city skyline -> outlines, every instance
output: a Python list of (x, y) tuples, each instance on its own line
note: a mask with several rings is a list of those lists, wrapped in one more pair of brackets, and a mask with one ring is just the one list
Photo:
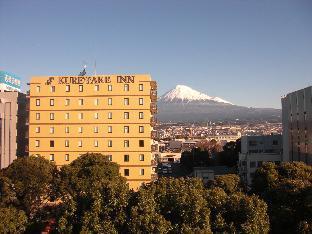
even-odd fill
[(1, 34), (6, 36), (0, 37), (0, 70), (9, 71), (21, 77), (24, 91), (28, 88), (26, 84), (33, 75), (78, 75), (86, 62), (89, 75), (93, 73), (94, 62), (97, 61), (97, 74), (148, 73), (159, 83), (159, 94), (161, 95), (179, 84), (187, 85), (211, 96), (218, 96), (235, 104), (244, 106), (281, 108), (280, 97), (288, 93), (311, 85), (312, 59), (312, 44), (311, 16), (312, 3), (308, 1), (269, 1), (255, 2), (203, 1), (189, 2), (185, 1), (157, 2), (133, 1), (129, 3), (124, 1), (112, 2), (92, 1), (87, 3), (83, 1), (39, 1), (20, 2), (22, 1), (0, 1), (0, 22)]

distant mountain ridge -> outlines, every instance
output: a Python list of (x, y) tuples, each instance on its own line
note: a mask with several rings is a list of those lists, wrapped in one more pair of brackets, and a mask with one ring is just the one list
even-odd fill
[(183, 121), (187, 122), (192, 121), (215, 121), (234, 120), (238, 119), (244, 121), (256, 120), (269, 121), (281, 121), (281, 110), (272, 108), (251, 108), (235, 105), (230, 102), (219, 97), (213, 97), (195, 90), (185, 85), (177, 85), (177, 86), (160, 97), (158, 101), (158, 119), (161, 121)]
[(205, 94), (195, 90), (187, 86), (183, 85), (177, 85), (175, 88), (166, 93), (160, 97), (159, 101), (166, 102), (178, 102), (176, 103), (183, 102), (187, 103), (200, 101), (203, 102), (207, 101), (210, 102), (215, 102), (229, 104), (233, 105), (233, 104), (225, 100), (218, 97), (211, 97)]

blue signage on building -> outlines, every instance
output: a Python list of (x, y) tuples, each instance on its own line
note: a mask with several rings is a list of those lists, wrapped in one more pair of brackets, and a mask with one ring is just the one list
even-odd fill
[(21, 87), (21, 79), (15, 75), (11, 73), (4, 71), (0, 71), (0, 83), (2, 83), (9, 86), (13, 87), (17, 89), (20, 89)]

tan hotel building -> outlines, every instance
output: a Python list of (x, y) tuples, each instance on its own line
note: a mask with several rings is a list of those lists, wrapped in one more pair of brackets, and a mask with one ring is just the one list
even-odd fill
[(131, 188), (136, 188), (143, 183), (149, 183), (153, 177), (151, 164), (153, 148), (152, 144), (154, 119), (153, 115), (157, 113), (157, 87), (156, 82), (151, 80), (150, 75), (141, 75), (108, 75), (86, 76), (64, 76), (32, 77), (30, 84), (29, 100), (30, 104), (29, 125), (29, 155), (40, 155), (54, 162), (58, 167), (67, 164), (74, 160), (82, 154), (89, 152), (101, 153), (108, 156), (112, 161), (120, 165), (121, 175), (126, 177)]

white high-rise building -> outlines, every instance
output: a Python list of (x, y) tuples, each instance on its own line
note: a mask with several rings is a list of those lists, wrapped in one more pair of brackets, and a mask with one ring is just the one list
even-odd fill
[(312, 166), (312, 86), (287, 94), (282, 100), (282, 113), (283, 135), (283, 161), (302, 161)]

